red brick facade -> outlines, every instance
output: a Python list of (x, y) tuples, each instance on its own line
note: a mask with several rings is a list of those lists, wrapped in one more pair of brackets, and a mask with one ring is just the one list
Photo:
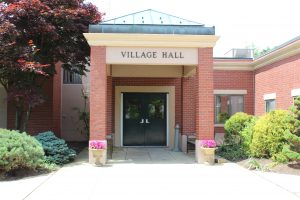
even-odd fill
[[(199, 49), (199, 64), (195, 75), (190, 77), (176, 78), (124, 78), (112, 77), (111, 74), (107, 74), (106, 57), (106, 52), (105, 47), (91, 47), (90, 107), (91, 139), (105, 139), (106, 134), (114, 133), (114, 118), (115, 86), (175, 86), (175, 124), (181, 124), (182, 134), (192, 134), (197, 133), (197, 139), (213, 139), (213, 133), (219, 133), (224, 131), (222, 127), (214, 127), (214, 99), (213, 90), (245, 90), (248, 92), (244, 96), (244, 112), (251, 114), (260, 115), (265, 113), (265, 103), (263, 98), (264, 94), (272, 93), (276, 93), (276, 109), (288, 109), (292, 103), (291, 90), (300, 88), (300, 80), (299, 76), (300, 72), (300, 54), (294, 55), (253, 71), (249, 70), (227, 70), (217, 69), (213, 70), (212, 48), (205, 48)], [(59, 137), (61, 126), (61, 81), (60, 66), (57, 66), (57, 74), (45, 84), (45, 91), (48, 96), (48, 100), (41, 105), (33, 109), (28, 128), (30, 134), (35, 134), (42, 131), (53, 130)], [(14, 128), (14, 106), (8, 103), (8, 128)], [(238, 61), (236, 62), (249, 62), (251, 61)], [(221, 61), (216, 58), (215, 62)]]
[(195, 85), (196, 79), (194, 75), (193, 77), (183, 78), (182, 85), (183, 85), (182, 96), (182, 122), (182, 133), (187, 135), (196, 133), (195, 132), (195, 126), (196, 128), (195, 119), (196, 114), (195, 110), (196, 108), (195, 101), (195, 96), (196, 90)]
[[(35, 135), (38, 133), (51, 130), (51, 131), (55, 131), (58, 126), (58, 121), (54, 120), (56, 116), (54, 118), (54, 107), (52, 107), (56, 104), (53, 102), (57, 102), (57, 99), (54, 99), (53, 91), (55, 91), (54, 87), (55, 83), (54, 82), (55, 78), (49, 78), (45, 83), (43, 89), (44, 87), (44, 92), (46, 96), (46, 100), (44, 103), (33, 108), (31, 113), (29, 122), (28, 123), (28, 132), (33, 135)], [(8, 102), (7, 111), (7, 128), (10, 129), (14, 129), (15, 125), (15, 110), (14, 103), (10, 102)], [(60, 128), (59, 131), (55, 133), (59, 136), (60, 134)], [(60, 109), (59, 107), (59, 112), (55, 114), (60, 115)], [(60, 123), (60, 118), (59, 120), (59, 125)]]
[(213, 92), (214, 88), (213, 81), (213, 48), (202, 48), (198, 50), (198, 65), (196, 69), (196, 83), (195, 87), (196, 89), (195, 96), (196, 114), (195, 112), (196, 126), (196, 137), (198, 140), (209, 139), (214, 139), (214, 99)]
[(293, 56), (274, 63), (266, 66), (259, 69), (254, 72), (255, 80), (255, 115), (261, 115), (265, 113), (265, 102), (263, 96), (270, 93), (276, 93), (276, 109), (287, 109), (291, 106), (293, 102), (293, 98), (291, 95), (291, 90), (294, 89), (300, 88), (300, 54)]
[(90, 81), (90, 135), (90, 139), (93, 140), (97, 139), (100, 140), (104, 140), (108, 131), (107, 126), (107, 114), (108, 110), (107, 101), (107, 82), (106, 55), (106, 51), (105, 47), (91, 47), (91, 58)]
[(244, 95), (244, 110), (245, 112), (250, 114), (254, 114), (254, 85), (253, 72), (249, 71), (230, 71), (214, 70), (214, 89), (217, 90), (246, 90), (248, 94)]

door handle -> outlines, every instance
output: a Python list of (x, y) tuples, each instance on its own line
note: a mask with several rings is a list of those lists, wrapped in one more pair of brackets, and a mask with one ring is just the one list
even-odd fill
[(150, 123), (147, 118), (145, 123), (147, 124), (151, 124)]
[(144, 119), (140, 119), (142, 120), (138, 123), (143, 124), (144, 123)]

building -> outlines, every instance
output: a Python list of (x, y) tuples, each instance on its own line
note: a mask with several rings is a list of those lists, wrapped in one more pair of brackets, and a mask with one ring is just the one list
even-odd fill
[[(186, 135), (195, 134), (197, 141), (222, 137), (224, 121), (233, 114), (240, 111), (256, 115), (261, 115), (274, 109), (288, 109), (293, 102), (293, 97), (300, 95), (300, 37), (295, 38), (277, 47), (270, 52), (256, 59), (243, 56), (246, 51), (237, 51), (234, 58), (213, 58), (213, 49), (219, 37), (215, 35), (215, 27), (207, 27), (202, 24), (169, 15), (152, 10), (147, 10), (107, 21), (98, 25), (91, 25), (89, 32), (84, 34), (91, 48), (91, 63), (89, 76), (82, 79), (76, 75), (63, 70), (57, 65), (57, 75), (50, 81), (46, 88), (51, 100), (34, 110), (29, 126), (30, 132), (34, 134), (41, 131), (52, 130), (58, 135), (67, 140), (82, 140), (86, 139), (78, 131), (76, 115), (72, 108), (82, 106), (81, 90), (83, 86), (90, 96), (90, 139), (105, 140), (107, 134), (114, 133), (114, 146), (166, 146), (170, 148), (174, 148), (174, 128), (177, 123), (181, 126), (182, 139)], [(2, 101), (0, 123), (2, 127), (12, 127), (13, 119), (13, 108)], [(0, 87), (0, 96), (5, 96)]]

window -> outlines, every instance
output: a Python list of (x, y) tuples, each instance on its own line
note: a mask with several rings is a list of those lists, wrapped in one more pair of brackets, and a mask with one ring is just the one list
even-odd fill
[(216, 95), (215, 98), (215, 123), (217, 124), (221, 124), (225, 123), (227, 119), (228, 119), (237, 112), (243, 112), (244, 110), (244, 96), (242, 95)]
[(82, 78), (80, 74), (64, 69), (63, 72), (63, 83), (66, 84), (82, 84)]
[(275, 108), (276, 100), (274, 99), (267, 99), (269, 100), (265, 100), (266, 108), (266, 112), (270, 112), (274, 110), (275, 110)]

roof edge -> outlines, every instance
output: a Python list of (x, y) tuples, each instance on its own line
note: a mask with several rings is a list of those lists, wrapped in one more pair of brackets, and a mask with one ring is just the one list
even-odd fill
[[(214, 69), (221, 70), (247, 70), (254, 71), (267, 66), (274, 63), (293, 56), (299, 54), (300, 54), (300, 36), (298, 36), (278, 46), (271, 51), (257, 58), (256, 58), (249, 62), (243, 62), (242, 63), (240, 59), (228, 58), (214, 58)], [(244, 60), (246, 59), (241, 59)]]

